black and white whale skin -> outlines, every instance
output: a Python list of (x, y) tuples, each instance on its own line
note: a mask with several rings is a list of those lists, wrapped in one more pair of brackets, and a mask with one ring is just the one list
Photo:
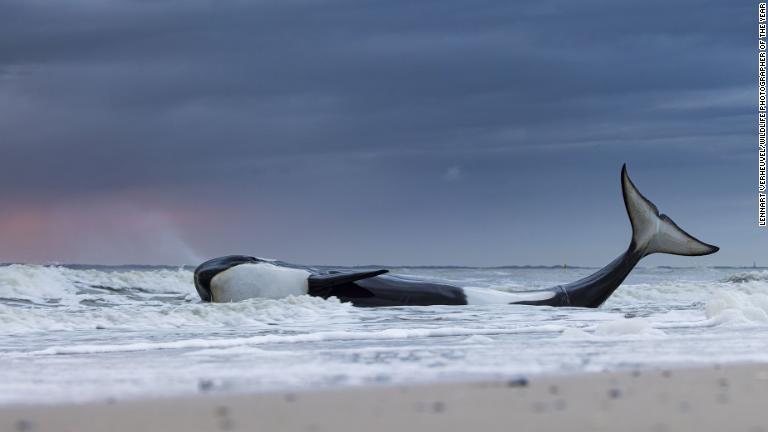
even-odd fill
[(208, 302), (232, 302), (252, 298), (282, 298), (292, 295), (309, 295), (325, 298), (336, 297), (342, 301), (365, 307), (388, 306), (496, 304), (520, 304), (595, 308), (601, 305), (620, 285), (637, 263), (644, 257), (654, 253), (664, 253), (689, 256), (707, 255), (717, 252), (720, 248), (700, 241), (684, 231), (639, 192), (630, 179), (624, 166), (621, 173), (621, 182), (624, 202), (632, 227), (632, 237), (628, 249), (619, 257), (595, 273), (577, 281), (543, 290), (512, 292), (456, 286), (450, 284), (386, 274), (389, 270), (383, 269), (361, 271), (345, 269), (321, 269), (247, 256), (236, 255), (217, 258), (204, 262), (195, 271), (195, 286), (202, 300)]

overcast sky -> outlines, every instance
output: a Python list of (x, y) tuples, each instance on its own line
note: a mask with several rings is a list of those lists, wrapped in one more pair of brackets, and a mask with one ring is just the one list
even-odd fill
[(756, 56), (756, 7), (748, 2), (696, 1), (452, 1), (94, 1), (0, 0), (0, 261), (193, 264), (214, 256), (238, 252), (314, 264), (546, 264), (603, 265), (626, 248), (631, 231), (620, 196), (619, 172), (625, 161), (638, 188), (688, 232), (723, 249), (711, 257), (652, 257), (645, 265), (768, 265), (768, 231), (757, 229)]

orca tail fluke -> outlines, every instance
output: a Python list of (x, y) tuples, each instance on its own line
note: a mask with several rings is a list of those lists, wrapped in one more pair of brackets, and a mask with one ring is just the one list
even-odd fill
[(632, 227), (632, 238), (629, 248), (623, 254), (607, 265), (589, 276), (568, 284), (555, 287), (556, 297), (535, 304), (543, 304), (559, 306), (598, 307), (614, 292), (642, 258), (653, 253), (664, 253), (691, 256), (707, 255), (717, 252), (719, 248), (701, 241), (687, 233), (678, 226), (666, 215), (660, 214), (656, 206), (641, 194), (629, 178), (625, 165), (622, 169), (621, 180), (624, 202)]
[(634, 250), (645, 256), (655, 253), (663, 253), (687, 256), (698, 256), (711, 254), (717, 252), (719, 248), (701, 241), (689, 234), (681, 228), (670, 218), (664, 214), (660, 214), (656, 206), (642, 195), (630, 179), (625, 164), (622, 168), (621, 177), (622, 190), (625, 206), (631, 222), (633, 232), (630, 250)]

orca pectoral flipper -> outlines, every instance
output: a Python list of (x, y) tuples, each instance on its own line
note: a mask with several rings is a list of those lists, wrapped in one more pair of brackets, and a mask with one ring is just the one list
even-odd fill
[(374, 277), (387, 273), (390, 270), (384, 269), (379, 270), (358, 272), (342, 272), (336, 271), (325, 274), (314, 274), (308, 277), (308, 294), (326, 298), (331, 296), (342, 297), (370, 297), (375, 294), (353, 283), (357, 281)]

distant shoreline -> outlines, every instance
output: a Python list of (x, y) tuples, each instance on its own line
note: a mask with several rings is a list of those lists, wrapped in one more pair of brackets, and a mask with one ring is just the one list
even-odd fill
[[(598, 266), (546, 265), (518, 265), (484, 266), (438, 265), (391, 265), (377, 264), (355, 265), (316, 265), (310, 264), (311, 267), (324, 268), (357, 268), (361, 269), (376, 268), (399, 269), (454, 269), (461, 270), (470, 269), (483, 270), (506, 269), (579, 269), (592, 270), (602, 268)], [(128, 270), (137, 269), (171, 269), (175, 270), (187, 268), (194, 269), (198, 264), (165, 265), (161, 264), (119, 264), (115, 265), (99, 264), (65, 263), (33, 263), (11, 262), (0, 262), (0, 267), (15, 265), (31, 265), (49, 267), (62, 267), (74, 269), (105, 269), (110, 270), (124, 269)], [(689, 269), (752, 270), (768, 270), (768, 266), (728, 266), (724, 265), (708, 266), (669, 266), (665, 265), (653, 266), (646, 266), (638, 265), (636, 269)]]

